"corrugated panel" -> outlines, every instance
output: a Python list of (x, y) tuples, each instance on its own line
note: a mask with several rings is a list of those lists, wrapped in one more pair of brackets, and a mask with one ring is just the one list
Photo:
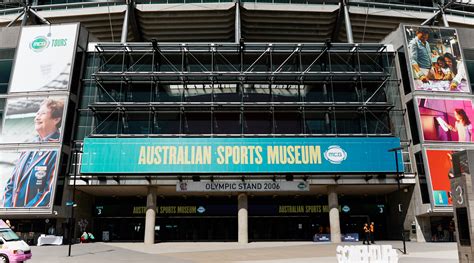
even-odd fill
[(241, 15), (242, 25), (242, 36), (246, 41), (253, 42), (259, 42), (263, 41), (274, 42), (323, 42), (330, 37), (334, 29), (337, 16), (337, 12), (318, 12), (282, 11), (272, 11), (250, 10), (242, 9)]
[(234, 37), (235, 27), (234, 23), (235, 19), (235, 8), (233, 7), (226, 10), (171, 11), (155, 11), (151, 12), (137, 11), (137, 17), (143, 33), (144, 39), (150, 39), (155, 38), (161, 42), (167, 41), (172, 42), (234, 42)]

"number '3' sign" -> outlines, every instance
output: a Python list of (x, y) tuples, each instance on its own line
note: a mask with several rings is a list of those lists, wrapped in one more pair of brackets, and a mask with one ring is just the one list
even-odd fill
[(464, 199), (463, 194), (464, 196), (464, 191), (461, 185), (457, 185), (459, 186), (456, 186), (455, 191), (455, 197), (457, 204), (462, 205), (464, 203)]

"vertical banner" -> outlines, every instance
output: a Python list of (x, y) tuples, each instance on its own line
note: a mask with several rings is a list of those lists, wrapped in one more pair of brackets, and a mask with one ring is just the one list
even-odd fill
[[(29, 26), (22, 28), (10, 82), (0, 137), (0, 212), (4, 214), (13, 213), (51, 213), (52, 209), (57, 178), (67, 105), (76, 48), (79, 24)], [(13, 150), (11, 144), (17, 144)]]
[(456, 29), (446, 28), (409, 26), (404, 26), (405, 31), (406, 43), (408, 50), (408, 58), (411, 75), (412, 83), (414, 90), (421, 90), (439, 92), (453, 92), (457, 93), (461, 92), (466, 93), (470, 93), (470, 86), (466, 72), (466, 68)]
[(55, 188), (58, 164), (58, 149), (27, 149), (29, 150), (11, 151), (0, 151), (0, 188), (0, 208), (9, 208), (20, 209), (25, 208), (48, 209), (52, 209), (52, 198)]
[(433, 200), (435, 206), (452, 206), (452, 200), (450, 188), (450, 183), (449, 179), (454, 177), (454, 174), (452, 162), (452, 154), (456, 151), (450, 150), (437, 150), (428, 149), (426, 152), (428, 166), (429, 170), (431, 185)]
[(78, 24), (68, 24), (64, 25), (52, 25), (23, 27), (22, 30), (16, 54), (15, 62), (10, 83), (9, 93), (24, 92), (51, 91), (67, 91), (69, 86), (71, 71), (75, 50), (78, 28)]
[(473, 141), (473, 130), (471, 121), (474, 121), (474, 111), (471, 99), (461, 99), (455, 100), (428, 98), (418, 98), (417, 100), (423, 137), (425, 141), (451, 142), (470, 143)]

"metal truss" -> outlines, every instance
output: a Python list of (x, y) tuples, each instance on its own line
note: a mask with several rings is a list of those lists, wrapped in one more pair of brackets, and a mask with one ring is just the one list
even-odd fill
[[(270, 44), (248, 43), (184, 44), (174, 43), (159, 44), (153, 43), (96, 44), (94, 56), (97, 63), (87, 82), (95, 85), (95, 94), (84, 111), (91, 112), (95, 122), (89, 136), (109, 136), (96, 131), (112, 120), (120, 131), (126, 129), (137, 113), (147, 115), (149, 127), (158, 127), (156, 117), (166, 112), (179, 114), (180, 132), (187, 121), (185, 112), (199, 112), (209, 114), (212, 122), (216, 113), (228, 112), (237, 113), (243, 126), (243, 115), (249, 112), (265, 112), (271, 115), (273, 126), (271, 134), (244, 134), (242, 125), (242, 133), (225, 135), (212, 133), (213, 125), (210, 134), (140, 134), (121, 134), (120, 136), (276, 136), (391, 136), (386, 131), (392, 130), (386, 119), (394, 107), (393, 103), (386, 99), (388, 94), (398, 90), (398, 80), (394, 79), (393, 55), (384, 44), (333, 44), (329, 42), (316, 44)], [(304, 123), (308, 114), (324, 114), (326, 122), (337, 121), (338, 114), (356, 114), (361, 122), (361, 132), (348, 134), (333, 132), (322, 134), (309, 133), (304, 126), (300, 134), (276, 134), (275, 118), (281, 112), (294, 112), (300, 115)], [(127, 98), (128, 93), (145, 86), (150, 97), (140, 102)], [(343, 85), (353, 96), (352, 100), (334, 98), (333, 87)], [(168, 101), (155, 98), (156, 94), (161, 91), (163, 85), (173, 90), (176, 100)], [(308, 100), (304, 95), (310, 87), (316, 87), (324, 99)], [(215, 98), (221, 94), (235, 94), (235, 100), (225, 102)], [(204, 95), (206, 99), (195, 99), (195, 94)], [(268, 99), (251, 99), (262, 94)], [(372, 123), (370, 130), (367, 125), (368, 118)], [(379, 96), (386, 98), (381, 100)], [(370, 86), (370, 90), (365, 85)]]
[[(100, 83), (115, 82), (162, 82), (179, 84), (194, 83), (240, 83), (301, 84), (319, 82), (331, 80), (340, 81), (349, 81), (354, 79), (377, 80), (384, 80), (389, 78), (389, 73), (384, 70), (383, 57), (387, 55), (386, 46), (382, 44), (333, 44), (329, 42), (321, 44), (166, 44), (152, 43), (96, 44), (96, 50), (102, 62), (97, 72), (92, 75)], [(122, 61), (122, 67), (118, 68), (116, 64), (119, 57)]]

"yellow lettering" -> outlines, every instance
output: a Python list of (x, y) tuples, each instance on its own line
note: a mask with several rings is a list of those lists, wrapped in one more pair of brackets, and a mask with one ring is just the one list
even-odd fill
[(163, 152), (163, 164), (169, 164), (169, 160), (168, 155), (169, 146), (162, 146)]
[(262, 164), (263, 160), (262, 156), (261, 154), (263, 150), (261, 146), (257, 146), (255, 149), (255, 152), (257, 156), (257, 159), (255, 161), (256, 164)]
[(217, 149), (218, 158), (217, 159), (217, 163), (221, 165), (222, 164), (225, 162), (223, 152), (224, 154), (224, 147), (222, 146), (218, 146)]
[(211, 164), (212, 162), (212, 153), (211, 155), (212, 151), (211, 146), (204, 146), (203, 149), (204, 150), (203, 157), (203, 163), (206, 164)]
[(320, 146), (310, 146), (310, 164), (321, 164), (321, 155)]
[(288, 155), (287, 163), (290, 164), (294, 164), (295, 162), (295, 157), (294, 155), (295, 147), (290, 145), (290, 146), (285, 147), (287, 148), (286, 151)]
[(294, 147), (295, 151), (295, 163), (297, 164), (301, 164), (301, 160), (300, 158), (301, 154), (300, 152), (302, 147), (300, 146), (296, 146)]
[(270, 164), (279, 164), (278, 151), (278, 146), (267, 146), (267, 163)]
[(154, 158), (154, 164), (161, 164), (161, 156), (160, 151), (161, 153), (161, 148), (160, 146), (156, 146), (154, 150), (155, 155)]
[(169, 164), (176, 164), (176, 156), (177, 158), (176, 153), (177, 151), (176, 146), (170, 146), (169, 153)]
[(146, 164), (146, 150), (145, 146), (141, 146), (140, 149), (140, 153), (138, 163), (139, 165)]

